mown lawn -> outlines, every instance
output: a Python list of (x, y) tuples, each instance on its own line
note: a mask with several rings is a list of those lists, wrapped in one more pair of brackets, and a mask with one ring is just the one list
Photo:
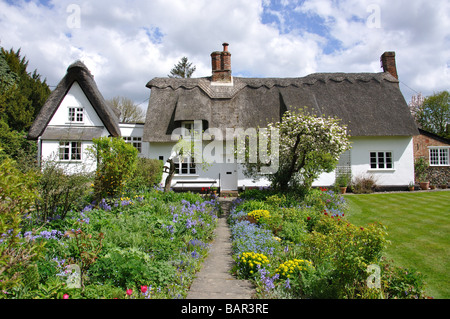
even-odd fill
[(387, 227), (388, 237), (391, 243), (386, 251), (386, 257), (393, 260), (398, 266), (414, 269), (424, 274), (427, 285), (426, 293), (430, 296), (436, 298), (450, 298), (450, 191), (435, 191), (431, 192), (385, 193), (357, 195), (349, 194), (344, 196), (350, 207), (348, 218), (354, 224), (361, 226), (374, 222), (379, 222)]

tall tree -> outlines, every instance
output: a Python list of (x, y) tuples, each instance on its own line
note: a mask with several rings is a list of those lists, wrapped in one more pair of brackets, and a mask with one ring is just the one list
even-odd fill
[(25, 57), (21, 57), (21, 53), (20, 48), (16, 53), (12, 48), (8, 51), (1, 47), (0, 54), (0, 117), (7, 123), (11, 129), (19, 131), (28, 130), (43, 105), (51, 92), (45, 79), (43, 81), (35, 69), (32, 73), (27, 71), (29, 61)]
[(145, 112), (129, 98), (118, 96), (106, 101), (120, 112), (119, 121), (123, 123), (145, 123)]
[(195, 71), (196, 67), (191, 65), (193, 64), (189, 62), (187, 57), (183, 57), (177, 65), (174, 65), (174, 68), (170, 71), (170, 75), (168, 75), (168, 77), (173, 78), (190, 78)]
[(424, 99), (422, 105), (418, 109), (416, 113), (416, 120), (419, 126), (425, 130), (432, 132), (443, 137), (450, 137), (450, 132), (447, 131), (447, 127), (450, 122), (450, 93), (447, 91), (442, 91), (429, 96)]

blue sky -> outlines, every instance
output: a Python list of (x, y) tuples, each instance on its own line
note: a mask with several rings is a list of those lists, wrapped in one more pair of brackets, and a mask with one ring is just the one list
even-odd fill
[(416, 91), (428, 96), (438, 91), (450, 89), (450, 2), (446, 0), (340, 0), (227, 0), (153, 0), (149, 1), (113, 0), (58, 0), (0, 0), (0, 45), (7, 49), (19, 47), (30, 61), (30, 71), (35, 69), (46, 78), (49, 85), (56, 85), (64, 75), (69, 64), (79, 59), (88, 66), (105, 98), (111, 98), (118, 95), (132, 98), (145, 109), (150, 92), (144, 85), (154, 77), (164, 77), (184, 55), (198, 68), (194, 75), (198, 77), (211, 75), (210, 52), (222, 49), (222, 42), (230, 43), (233, 75), (251, 77), (299, 77), (318, 72), (381, 72), (379, 58), (384, 51), (395, 51), (401, 89), (407, 102)]

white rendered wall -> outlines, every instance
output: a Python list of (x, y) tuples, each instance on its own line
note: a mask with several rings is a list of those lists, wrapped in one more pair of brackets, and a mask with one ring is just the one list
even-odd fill
[[(377, 185), (384, 186), (403, 186), (407, 185), (414, 180), (414, 171), (413, 148), (412, 137), (352, 137), (351, 162), (352, 176), (366, 176), (371, 175), (375, 178)], [(176, 175), (174, 180), (196, 180), (200, 181), (209, 180), (219, 180), (219, 174), (223, 174), (226, 171), (225, 164), (216, 163), (210, 165), (204, 170), (198, 165), (196, 175)], [(391, 152), (393, 157), (393, 169), (371, 169), (370, 164), (370, 152), (377, 151)], [(150, 143), (149, 157), (158, 159), (162, 155), (165, 162), (170, 155), (174, 143)], [(245, 186), (246, 188), (253, 187), (268, 186), (270, 185), (267, 179), (254, 180), (245, 176), (242, 166), (238, 165), (238, 184), (239, 188)], [(335, 181), (335, 172), (321, 174), (317, 180), (313, 183), (313, 186), (332, 186)], [(192, 185), (196, 187), (200, 186), (196, 184)], [(203, 184), (199, 187), (206, 187)]]
[(81, 161), (59, 161), (59, 141), (43, 140), (41, 148), (42, 148), (42, 162), (44, 165), (45, 161), (55, 161), (59, 163), (68, 173), (85, 172), (91, 172), (95, 171), (96, 167), (96, 159), (92, 156), (88, 150), (88, 148), (93, 146), (93, 141), (82, 141), (81, 145), (82, 159)]
[[(74, 82), (55, 113), (50, 121), (48, 125), (51, 126), (60, 126), (73, 125), (80, 126), (105, 126), (101, 120), (97, 114), (95, 110), (85, 95), (83, 91), (77, 82)], [(68, 117), (69, 111), (69, 107), (84, 107), (84, 119), (83, 123), (69, 122)]]
[[(414, 168), (413, 141), (412, 137), (362, 137), (351, 139), (352, 143), (351, 158), (353, 176), (367, 175), (371, 175), (375, 178), (377, 185), (390, 186), (404, 186), (414, 181)], [(370, 151), (379, 151), (392, 152), (393, 160), (393, 169), (389, 169), (379, 170), (370, 168)]]
[[(143, 136), (144, 124), (128, 123), (120, 123), (119, 126), (121, 132), (121, 136), (124, 137), (139, 137), (142, 139)], [(154, 158), (155, 157), (151, 157), (151, 155), (149, 151), (149, 143), (147, 142), (142, 142), (141, 152), (138, 157), (150, 158)]]

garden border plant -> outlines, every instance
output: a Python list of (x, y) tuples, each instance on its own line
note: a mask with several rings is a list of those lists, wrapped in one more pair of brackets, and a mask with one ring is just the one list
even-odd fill
[[(262, 298), (425, 298), (423, 278), (417, 272), (404, 270), (394, 266), (382, 258), (382, 254), (388, 243), (386, 229), (382, 224), (372, 224), (362, 227), (351, 224), (345, 217), (348, 208), (343, 196), (322, 188), (310, 191), (301, 200), (289, 194), (274, 195), (272, 191), (252, 191), (235, 200), (228, 220), (231, 228), (233, 256), (235, 264), (232, 272), (240, 278), (253, 280), (257, 288), (257, 297)], [(382, 280), (378, 282), (379, 286), (372, 284), (373, 274), (369, 272), (374, 267), (379, 268)], [(405, 289), (411, 293), (404, 294)]]

